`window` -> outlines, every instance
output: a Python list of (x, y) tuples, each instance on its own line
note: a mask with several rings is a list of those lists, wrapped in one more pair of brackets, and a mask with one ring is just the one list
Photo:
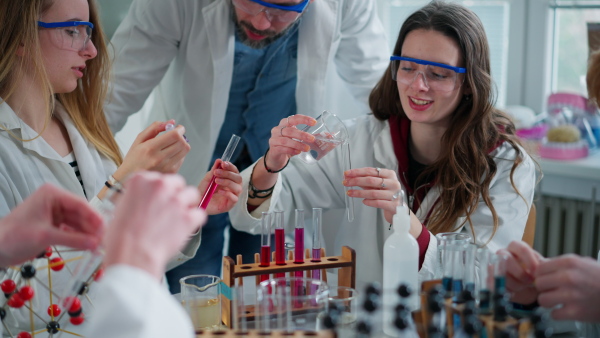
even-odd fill
[(588, 27), (596, 32), (595, 42), (595, 49), (600, 48), (600, 1), (583, 0), (575, 1), (563, 1), (558, 0), (549, 2), (550, 14), (550, 19), (553, 23), (552, 46), (551, 88), (551, 92), (571, 92), (587, 96), (585, 78), (587, 67), (588, 56), (590, 52)]

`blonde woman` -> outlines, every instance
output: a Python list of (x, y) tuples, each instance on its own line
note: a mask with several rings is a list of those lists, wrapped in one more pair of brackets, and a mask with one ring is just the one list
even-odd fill
[[(0, 0), (0, 108), (0, 217), (4, 216), (45, 183), (51, 183), (88, 199), (94, 206), (99, 204), (107, 189), (116, 187), (132, 173), (141, 170), (149, 170), (171, 173), (177, 172), (190, 148), (183, 135), (184, 129), (182, 125), (164, 133), (167, 122), (156, 122), (139, 134), (127, 155), (123, 158), (106, 122), (102, 106), (106, 95), (110, 67), (95, 0)], [(211, 171), (200, 184), (199, 191), (203, 193), (212, 175), (216, 175), (219, 188), (206, 211), (210, 214), (225, 212), (236, 202), (241, 189), (241, 179), (236, 167), (225, 162), (220, 169)], [(196, 233), (171, 265), (180, 263), (193, 256), (199, 244), (200, 236)], [(19, 324), (19, 314), (16, 309), (13, 314)], [(31, 233), (32, 238), (42, 234)]]

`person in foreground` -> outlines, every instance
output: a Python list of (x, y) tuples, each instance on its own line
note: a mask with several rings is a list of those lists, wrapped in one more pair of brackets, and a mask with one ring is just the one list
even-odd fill
[[(522, 237), (532, 201), (535, 182), (535, 165), (514, 135), (514, 125), (504, 113), (494, 108), (493, 85), (490, 73), (489, 47), (482, 23), (472, 11), (458, 4), (433, 1), (408, 17), (402, 26), (387, 71), (370, 94), (371, 115), (345, 121), (349, 136), (353, 169), (344, 172), (342, 147), (336, 148), (312, 166), (290, 158), (310, 149), (306, 143), (314, 141), (314, 136), (297, 129), (298, 124), (314, 125), (315, 119), (301, 115), (290, 116), (271, 130), (270, 151), (242, 174), (244, 187), (251, 186), (230, 213), (232, 224), (238, 229), (256, 233), (260, 232), (260, 211), (286, 210), (287, 225), (293, 225), (291, 216), (294, 209), (325, 208), (344, 208), (344, 186), (353, 188), (347, 194), (363, 202), (356, 209), (354, 222), (342, 221), (324, 226), (325, 243), (329, 254), (339, 254), (342, 245), (348, 245), (357, 251), (357, 285), (382, 279), (382, 252), (385, 239), (391, 234), (390, 225), (399, 201), (399, 190), (404, 191), (411, 211), (411, 234), (416, 238), (420, 248), (421, 278), (432, 278), (437, 268), (437, 246), (434, 234), (453, 231), (470, 233), (477, 245), (486, 246), (493, 252)], [(247, 205), (259, 207), (250, 213)], [(273, 173), (285, 168), (281, 174)]]
[[(94, 286), (98, 294), (94, 312), (89, 318), (85, 337), (193, 337), (194, 332), (189, 318), (178, 302), (173, 298), (161, 283), (167, 263), (185, 243), (188, 238), (206, 219), (205, 212), (197, 208), (199, 194), (196, 188), (187, 187), (182, 177), (148, 172), (137, 173), (126, 182), (126, 187), (117, 204), (112, 220), (104, 230), (102, 217), (81, 198), (49, 184), (42, 187), (0, 221), (0, 266), (18, 264), (35, 257), (49, 245), (68, 245), (74, 248), (94, 250), (102, 243), (106, 253), (104, 261), (105, 273), (99, 283)], [(0, 324), (0, 334), (3, 328)]]
[(553, 308), (551, 313), (553, 318), (557, 320), (573, 320), (600, 323), (600, 308), (595, 304), (600, 304), (600, 263), (589, 257), (584, 257), (572, 254), (567, 254), (552, 258), (545, 258), (525, 243), (520, 241), (514, 241), (505, 249), (498, 251), (509, 256), (507, 263), (507, 288), (512, 294), (512, 301), (521, 304), (528, 305), (536, 303), (545, 308)]
[[(507, 269), (508, 273), (507, 287), (513, 294), (512, 298), (514, 302), (526, 305), (537, 303), (541, 306), (552, 309), (552, 318), (559, 320), (575, 320), (583, 322), (589, 322), (600, 323), (600, 296), (600, 264), (589, 257), (584, 257), (572, 254), (568, 254), (548, 259), (544, 257), (523, 242), (516, 241), (510, 243), (506, 249), (501, 251), (508, 255)], [(600, 95), (600, 52), (596, 51), (590, 55), (586, 79), (588, 94), (590, 101), (597, 106)], [(600, 328), (596, 325), (585, 328), (595, 330), (595, 336), (600, 335)]]

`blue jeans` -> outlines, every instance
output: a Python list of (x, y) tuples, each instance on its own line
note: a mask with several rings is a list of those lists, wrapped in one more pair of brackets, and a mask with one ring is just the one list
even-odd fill
[(202, 229), (202, 239), (201, 244), (194, 258), (175, 268), (168, 271), (166, 275), (170, 291), (173, 294), (180, 293), (180, 287), (179, 280), (186, 276), (197, 274), (206, 274), (220, 276), (221, 274), (224, 240), (224, 231), (228, 226), (230, 231), (228, 256), (235, 260), (236, 254), (242, 254), (244, 263), (254, 263), (254, 253), (260, 252), (260, 235), (253, 235), (233, 229), (230, 224), (229, 218), (227, 213), (217, 215), (210, 216), (207, 223)]

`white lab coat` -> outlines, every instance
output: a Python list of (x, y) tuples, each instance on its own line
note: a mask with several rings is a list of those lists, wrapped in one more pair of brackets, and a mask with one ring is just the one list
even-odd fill
[[(45, 183), (51, 183), (81, 197), (85, 198), (81, 185), (70, 165), (41, 137), (31, 141), (23, 142), (10, 135), (8, 131), (25, 140), (36, 138), (37, 133), (16, 115), (10, 106), (5, 102), (0, 104), (0, 174), (0, 217), (4, 216)], [(83, 138), (64, 109), (59, 104), (55, 112), (66, 128), (78, 166), (88, 199), (94, 208), (99, 208), (102, 202), (96, 197), (110, 174), (114, 173), (117, 167), (115, 163), (97, 151), (93, 145)], [(169, 262), (167, 270), (180, 265), (194, 256), (200, 244), (201, 236), (199, 232), (192, 236), (183, 250)]]
[[(95, 308), (93, 315), (88, 317), (81, 327), (68, 326), (63, 328), (89, 338), (109, 337), (114, 338), (124, 337), (129, 338), (167, 337), (188, 338), (194, 337), (194, 331), (190, 319), (181, 306), (163, 285), (145, 271), (126, 265), (117, 265), (107, 268), (103, 277), (94, 287), (98, 296), (94, 304)], [(48, 333), (44, 332), (35, 336), (46, 337)], [(3, 325), (0, 325), (0, 337), (3, 332)], [(70, 336), (64, 332), (62, 336)]]
[[(0, 217), (4, 216), (45, 183), (51, 183), (85, 199), (82, 187), (72, 167), (41, 137), (25, 142), (10, 135), (9, 131), (15, 136), (26, 140), (35, 138), (38, 134), (14, 113), (11, 107), (6, 103), (0, 103), (0, 190)], [(90, 204), (97, 208), (101, 206), (101, 202), (96, 196), (103, 186), (108, 176), (116, 170), (116, 164), (99, 153), (95, 147), (83, 138), (62, 106), (58, 105), (55, 111), (56, 116), (62, 121), (67, 131)], [(22, 329), (29, 330), (30, 317), (26, 308), (17, 309), (7, 308), (9, 325), (13, 330)], [(168, 263), (170, 268), (178, 265), (193, 257), (200, 243), (200, 232), (190, 239), (187, 246)], [(67, 286), (67, 282), (72, 278), (66, 267), (60, 272), (52, 272), (53, 291), (57, 294), (64, 294), (62, 290)], [(44, 287), (40, 286), (36, 288), (37, 310), (43, 314), (50, 304), (48, 294)], [(62, 258), (66, 260), (82, 255), (82, 252), (62, 252)], [(34, 260), (34, 266), (41, 271), (40, 267), (48, 266), (48, 261), (43, 259)], [(6, 278), (18, 279), (19, 271), (8, 270)], [(46, 273), (37, 275), (38, 280), (49, 286)], [(44, 322), (34, 316), (34, 320), (36, 328), (45, 327)], [(67, 263), (70, 268), (74, 268), (78, 261)], [(83, 301), (84, 312), (91, 307)], [(0, 293), (0, 303), (4, 302), (5, 296)], [(89, 296), (94, 299), (94, 285)], [(68, 321), (67, 315), (61, 321)]]
[[(342, 147), (338, 147), (314, 165), (308, 165), (293, 157), (276, 184), (272, 197), (250, 214), (247, 210), (247, 188), (253, 165), (242, 172), (244, 190), (238, 203), (229, 213), (232, 225), (239, 230), (259, 234), (261, 229), (259, 217), (262, 211), (285, 210), (287, 231), (290, 232), (293, 225), (293, 211), (298, 208), (308, 210), (314, 207), (327, 209), (344, 208), (343, 165)], [(531, 158), (525, 154), (524, 160), (515, 170), (514, 181), (525, 201), (519, 197), (512, 187), (509, 178), (515, 152), (506, 142), (492, 152), (497, 166), (497, 173), (490, 183), (490, 196), (499, 218), (499, 226), (493, 238), (488, 242), (492, 233), (493, 223), (490, 211), (481, 200), (476, 211), (471, 217), (475, 229), (477, 245), (486, 245), (492, 252), (505, 247), (512, 241), (521, 240), (533, 197), (535, 181), (535, 167)], [(375, 281), (382, 282), (383, 248), (384, 242), (391, 232), (382, 210), (363, 205), (360, 200), (355, 200), (355, 219), (351, 223), (345, 217), (334, 223), (323, 224), (323, 228), (333, 227), (337, 230), (327, 230), (336, 236), (324, 239), (328, 255), (340, 255), (342, 245), (347, 245), (356, 250), (357, 263), (356, 284), (361, 289), (365, 283)], [(380, 121), (371, 115), (344, 121), (350, 134), (352, 168), (377, 167), (399, 170), (394, 152), (388, 121)], [(430, 232), (430, 242), (420, 274), (420, 280), (433, 278), (437, 266), (437, 241)], [(439, 195), (439, 188), (432, 187), (415, 215), (423, 222), (429, 210)], [(464, 227), (458, 231), (470, 232), (469, 227)], [(462, 223), (463, 217), (456, 222)]]
[[(39, 134), (19, 118), (6, 102), (0, 104), (0, 159), (0, 217), (5, 216), (14, 208), (45, 183), (50, 183), (65, 189), (78, 196), (85, 198), (81, 185), (72, 167), (41, 137), (31, 141), (23, 142), (10, 135), (9, 131), (18, 137), (26, 140), (34, 138)], [(117, 169), (116, 164), (98, 152), (93, 145), (83, 138), (64, 109), (59, 105), (55, 111), (58, 117), (64, 124), (73, 148), (73, 153), (77, 161), (86, 194), (93, 205), (97, 206), (101, 203), (96, 196), (103, 186), (109, 175)]]
[(108, 268), (103, 278), (96, 286), (99, 298), (95, 305), (95, 312), (87, 324), (84, 336), (90, 338), (108, 337), (115, 338), (144, 338), (155, 337), (159, 338), (174, 337), (180, 338), (195, 337), (194, 330), (190, 319), (182, 307), (163, 285), (145, 271), (125, 265), (117, 265)]
[[(234, 25), (229, 0), (197, 0), (191, 1), (135, 0), (112, 40), (115, 50), (113, 98), (107, 102), (106, 111), (109, 123), (115, 132), (121, 129), (129, 115), (138, 111), (156, 85), (155, 100), (146, 122), (173, 118), (186, 127), (186, 134), (192, 147), (180, 171), (190, 184), (198, 184), (206, 172), (226, 113), (233, 70), (234, 44)], [(350, 88), (352, 94), (365, 109), (368, 95), (387, 67), (389, 54), (388, 43), (382, 26), (377, 17), (374, 0), (318, 0), (309, 4), (300, 24), (297, 58), (298, 72), (296, 91), (297, 114), (316, 116), (324, 110), (328, 91), (326, 87), (326, 74), (333, 67)]]

